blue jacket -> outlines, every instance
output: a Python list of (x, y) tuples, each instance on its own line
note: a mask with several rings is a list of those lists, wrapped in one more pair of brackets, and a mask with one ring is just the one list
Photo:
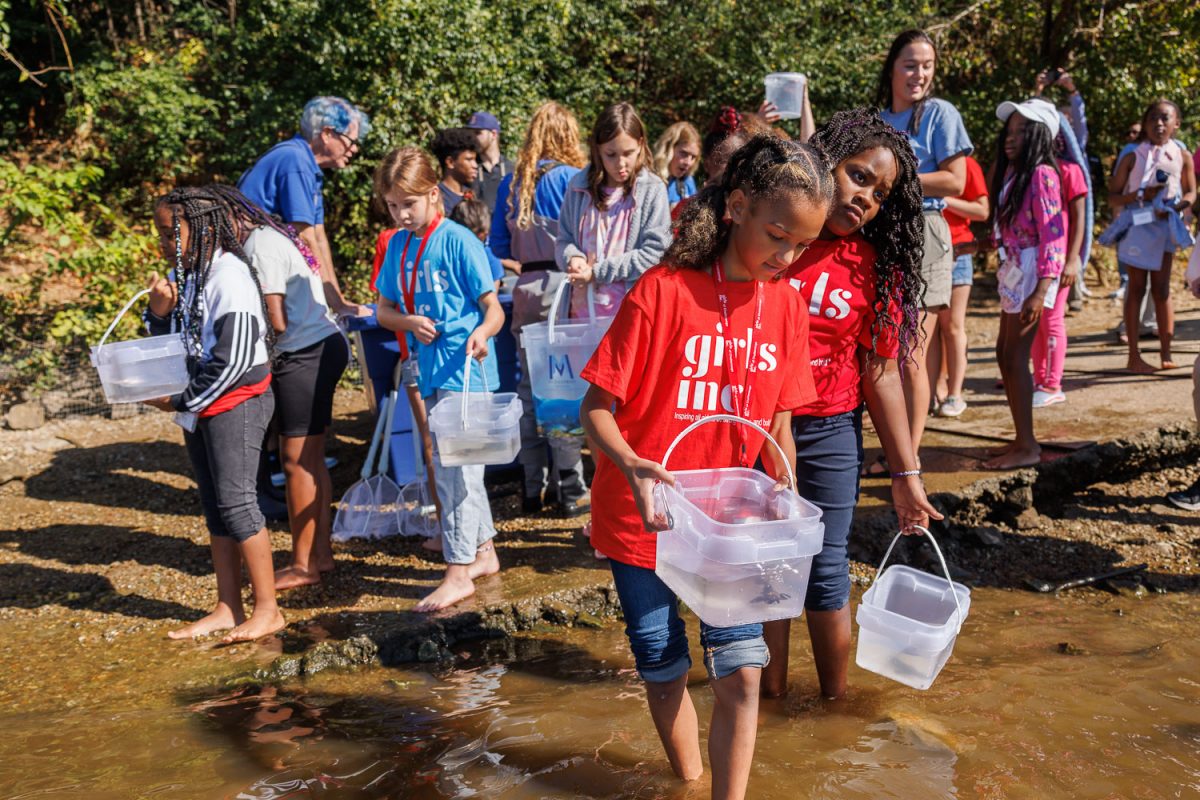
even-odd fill
[(520, 230), (517, 226), (515, 209), (509, 210), (509, 200), (515, 176), (511, 174), (505, 176), (498, 186), (495, 206), (492, 210), (492, 218), (488, 244), (493, 253), (500, 259), (513, 259), (522, 263), (551, 262), (555, 261), (555, 244), (558, 232), (558, 221), (569, 182), (581, 169), (561, 163), (555, 167), (553, 161), (543, 160), (538, 163), (539, 170), (549, 168), (537, 182), (534, 196), (533, 223), (528, 230)]

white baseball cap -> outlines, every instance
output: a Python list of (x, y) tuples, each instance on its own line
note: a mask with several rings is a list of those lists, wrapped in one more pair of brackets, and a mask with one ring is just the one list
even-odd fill
[(997, 107), (996, 114), (998, 119), (1006, 123), (1014, 111), (1030, 121), (1042, 123), (1049, 129), (1051, 138), (1057, 137), (1060, 127), (1060, 121), (1059, 112), (1052, 103), (1040, 98), (1034, 98), (1018, 103), (1006, 100)]

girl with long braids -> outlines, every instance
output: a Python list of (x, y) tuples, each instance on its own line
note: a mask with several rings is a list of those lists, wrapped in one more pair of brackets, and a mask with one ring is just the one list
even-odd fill
[(1039, 464), (1041, 449), (1034, 434), (1032, 408), (1034, 387), (1029, 365), (1032, 347), (1043, 312), (1055, 306), (1060, 278), (1066, 259), (1067, 236), (1060, 173), (1054, 154), (1054, 140), (1060, 128), (1060, 116), (1052, 104), (1039, 98), (1017, 103), (1009, 101), (998, 105), (997, 116), (1004, 124), (998, 139), (997, 155), (993, 164), (990, 192), (996, 200), (993, 218), (1002, 260), (997, 276), (1002, 312), (996, 348), (996, 355), (1016, 432), (1015, 439), (983, 465), (989, 469), (1011, 469)]
[(275, 574), (276, 588), (282, 590), (318, 583), (334, 566), (331, 536), (333, 489), (325, 458), (326, 435), (332, 419), (333, 398), (339, 381), (349, 361), (349, 347), (327, 308), (318, 259), (293, 230), (268, 214), (232, 186), (215, 185), (210, 188), (223, 198), (234, 214), (235, 230), (261, 279), (271, 327), (276, 336), (272, 377), (289, 519), (293, 544), (291, 563)]
[(947, 101), (932, 96), (937, 54), (933, 41), (925, 31), (913, 29), (902, 32), (894, 39), (881, 70), (875, 97), (875, 105), (884, 121), (907, 134), (917, 160), (918, 177), (922, 191), (923, 255), (921, 270), (924, 283), (921, 302), (926, 312), (922, 318), (920, 337), (915, 341), (913, 357), (904, 363), (905, 379), (904, 384), (913, 450), (918, 454), (931, 404), (933, 384), (929, 376), (926, 349), (937, 330), (938, 312), (949, 305), (952, 292), (953, 248), (949, 227), (941, 212), (945, 206), (944, 198), (961, 196), (966, 184), (966, 158), (974, 149), (957, 109)]
[[(846, 688), (851, 632), (849, 563), (847, 549), (863, 461), (862, 410), (864, 400), (892, 470), (891, 494), (902, 531), (910, 533), (942, 516), (927, 501), (910, 435), (898, 364), (914, 356), (921, 316), (922, 193), (915, 159), (906, 137), (869, 108), (838, 112), (811, 139), (833, 165), (834, 201), (819, 238), (788, 268), (787, 281), (800, 295), (809, 315), (809, 345), (817, 399), (795, 408), (790, 429), (797, 454), (798, 492), (823, 510), (824, 545), (814, 561), (804, 606), (822, 695), (839, 698)], [(763, 675), (763, 693), (775, 697), (786, 690), (790, 620), (763, 625), (772, 660)]]
[[(178, 395), (148, 402), (161, 409), (176, 411), (195, 474), (211, 542), (218, 592), (216, 607), (203, 618), (167, 634), (174, 639), (197, 637), (228, 629), (223, 642), (254, 640), (285, 627), (277, 605), (270, 541), (257, 503), (256, 476), (265, 433), (274, 408), (268, 352), (275, 339), (265, 323), (268, 315), (259, 276), (237, 233), (236, 213), (222, 193), (210, 187), (180, 188), (158, 199), (153, 216), (163, 256), (174, 265), (168, 278), (150, 277), (150, 303), (144, 319), (152, 335), (181, 331), (188, 351), (189, 385)], [(240, 584), (243, 562), (248, 570), (254, 598), (254, 612), (247, 618), (243, 607)]]
[[(675, 482), (661, 462), (669, 444), (692, 422), (719, 413), (734, 413), (771, 430), (786, 452), (783, 458), (746, 425), (710, 425), (698, 429), (674, 450), (670, 467), (682, 470), (753, 464), (761, 448), (767, 473), (786, 482), (791, 440), (786, 434), (792, 410), (816, 399), (809, 366), (808, 317), (797, 294), (779, 280), (790, 263), (815, 239), (824, 224), (832, 189), (827, 165), (813, 147), (761, 135), (733, 154), (720, 185), (706, 187), (687, 204), (663, 264), (650, 269), (635, 283), (582, 376), (591, 383), (580, 410), (585, 429), (597, 446), (592, 545), (609, 558), (639, 676), (646, 682), (648, 707), (674, 772), (686, 781), (702, 774), (697, 715), (686, 687), (691, 660), (677, 597), (656, 574), (656, 532), (668, 527), (663, 515), (655, 512), (652, 496), (655, 481)], [(709, 744), (713, 798), (744, 798), (753, 755), (761, 670), (769, 661), (760, 623), (721, 628), (701, 622), (700, 634), (715, 702)], [(725, 336), (724, 331), (746, 331), (748, 341)]]

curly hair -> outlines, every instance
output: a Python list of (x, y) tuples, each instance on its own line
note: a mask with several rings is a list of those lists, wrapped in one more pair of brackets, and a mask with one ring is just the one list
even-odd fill
[(912, 355), (920, 329), (921, 301), (925, 288), (921, 270), (924, 247), (924, 225), (922, 217), (923, 192), (918, 177), (916, 160), (907, 136), (884, 121), (876, 110), (863, 107), (835, 113), (828, 122), (815, 132), (811, 141), (822, 148), (834, 167), (850, 157), (881, 146), (891, 151), (897, 166), (897, 179), (877, 215), (861, 229), (862, 236), (876, 249), (875, 263), (877, 312), (882, 312), (887, 303), (895, 303), (901, 312), (899, 323), (888, 313), (877, 313), (872, 330), (872, 344), (876, 344), (881, 334), (889, 330), (899, 341), (901, 361)]
[(515, 215), (516, 228), (527, 231), (533, 226), (535, 193), (539, 174), (539, 162), (551, 161), (583, 169), (587, 161), (582, 149), (577, 119), (570, 110), (556, 102), (550, 101), (539, 106), (532, 116), (516, 160), (508, 198), (508, 212)]
[[(258, 272), (241, 244), (236, 221), (239, 212), (230, 203), (227, 192), (215, 189), (211, 186), (177, 188), (156, 201), (155, 208), (166, 207), (171, 210), (174, 233), (176, 278), (180, 285), (180, 301), (172, 312), (178, 328), (182, 330), (190, 354), (199, 355), (202, 351), (202, 330), (205, 311), (203, 293), (218, 248), (233, 254), (246, 265), (258, 292), (264, 323), (268, 350), (273, 352), (276, 336), (272, 326), (267, 322), (270, 318)], [(182, 249), (180, 221), (186, 221), (189, 229), (189, 240), (186, 252)], [(185, 313), (181, 299), (190, 295), (190, 305)], [(186, 290), (191, 283), (192, 291)]]
[[(320, 265), (314, 253), (300, 237), (293, 226), (285, 222), (280, 218), (267, 212), (247, 197), (235, 186), (220, 184), (212, 184), (208, 188), (219, 196), (224, 198), (233, 213), (235, 222), (248, 228), (268, 227), (287, 237), (300, 253), (311, 270), (316, 274), (320, 275)], [(243, 233), (239, 229), (235, 233)]]
[[(654, 157), (653, 168), (656, 174), (665, 181), (671, 181), (670, 164), (674, 157), (675, 148), (682, 144), (688, 144), (701, 145), (701, 138), (697, 129), (690, 122), (682, 121), (669, 126), (656, 143), (654, 149)], [(688, 174), (693, 175), (700, 164), (698, 158)]]
[(639, 157), (623, 187), (626, 195), (632, 195), (637, 180), (643, 169), (652, 167), (653, 159), (648, 146), (645, 127), (634, 106), (627, 102), (620, 102), (605, 108), (595, 121), (589, 141), (590, 159), (590, 171), (588, 175), (588, 191), (594, 205), (598, 208), (604, 208), (607, 202), (602, 191), (606, 176), (600, 151), (601, 146), (611, 141), (621, 134), (627, 135), (639, 143)]
[(463, 152), (478, 152), (477, 138), (473, 130), (465, 128), (448, 128), (437, 131), (430, 145), (430, 150), (434, 155), (440, 170), (445, 173), (447, 160), (455, 159)]
[(781, 198), (800, 199), (827, 206), (833, 195), (832, 177), (824, 155), (816, 146), (786, 140), (766, 133), (753, 138), (732, 155), (719, 185), (708, 186), (695, 196), (682, 212), (672, 243), (662, 260), (675, 268), (708, 269), (727, 247), (733, 224), (724, 220), (727, 197), (735, 190), (741, 189), (753, 203)]

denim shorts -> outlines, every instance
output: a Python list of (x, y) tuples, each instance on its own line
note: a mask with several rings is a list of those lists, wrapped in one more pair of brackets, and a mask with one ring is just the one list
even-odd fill
[[(626, 632), (639, 674), (646, 683), (665, 683), (673, 681), (686, 674), (692, 665), (684, 623), (678, 612), (679, 600), (652, 569), (628, 565), (610, 558), (610, 565), (626, 622)], [(764, 668), (769, 662), (770, 657), (762, 635), (762, 624), (752, 624), (721, 628), (700, 621), (700, 632), (705, 664), (710, 679), (721, 679), (744, 667)]]
[(862, 408), (828, 417), (798, 416), (793, 418), (792, 429), (797, 451), (797, 492), (821, 509), (824, 528), (823, 550), (814, 558), (804, 607), (811, 611), (834, 611), (842, 608), (849, 602), (850, 590), (848, 539), (859, 494), (859, 473), (863, 459), (862, 432)]
[(257, 496), (257, 477), (262, 445), (274, 408), (274, 396), (269, 388), (265, 393), (248, 399), (231, 409), (211, 417), (200, 418), (194, 431), (184, 433), (185, 445), (193, 467), (207, 526), (211, 536), (229, 537), (240, 543), (252, 537), (265, 527), (265, 520), (259, 508)]
[(953, 267), (951, 280), (952, 286), (958, 286), (965, 285), (969, 286), (973, 284), (973, 256), (969, 254), (964, 254), (955, 259)]

